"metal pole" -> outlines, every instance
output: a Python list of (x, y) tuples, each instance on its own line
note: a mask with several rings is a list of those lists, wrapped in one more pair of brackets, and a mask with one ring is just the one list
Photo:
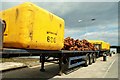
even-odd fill
[(43, 72), (45, 71), (44, 66), (45, 61), (45, 57), (43, 53), (41, 56), (41, 67), (40, 71)]
[(59, 71), (58, 75), (61, 76), (62, 74), (62, 54), (60, 54), (59, 57)]

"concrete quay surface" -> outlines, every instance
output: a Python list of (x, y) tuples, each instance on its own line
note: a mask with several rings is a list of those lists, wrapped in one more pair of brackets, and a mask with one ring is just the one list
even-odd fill
[(4, 71), (11, 70), (19, 68), (26, 67), (26, 65), (22, 63), (14, 62), (3, 62), (5, 63), (0, 63), (0, 71)]
[(107, 57), (107, 61), (103, 61), (103, 57), (98, 58), (96, 62), (91, 65), (90, 65), (87, 67), (81, 67), (83, 66), (76, 68), (73, 72), (66, 74), (68, 75), (64, 74), (61, 76), (59, 76), (57, 75), (59, 71), (58, 66), (58, 64), (48, 63), (46, 61), (45, 66), (46, 71), (44, 72), (40, 72), (40, 65), (35, 66), (31, 67), (23, 68), (21, 69), (4, 72), (2, 73), (2, 77), (5, 78), (46, 78), (50, 79), (63, 78), (118, 78), (118, 54), (113, 54), (112, 57), (108, 56)]
[(113, 54), (113, 56), (111, 57), (107, 56), (107, 61), (103, 61), (103, 57), (98, 58), (96, 62), (91, 65), (90, 65), (87, 67), (83, 67), (67, 75), (60, 76), (56, 76), (53, 78), (118, 78), (118, 54)]

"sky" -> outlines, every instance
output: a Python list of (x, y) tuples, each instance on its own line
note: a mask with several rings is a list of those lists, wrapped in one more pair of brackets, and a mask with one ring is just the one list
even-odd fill
[[(65, 38), (69, 36), (75, 39), (80, 39), (80, 40), (84, 39), (91, 40), (102, 40), (108, 42), (112, 45), (118, 46), (118, 2), (72, 2), (68, 1), (70, 2), (32, 2), (35, 4), (40, 7), (45, 9), (62, 18), (65, 20), (65, 34), (64, 36)], [(10, 8), (19, 4), (24, 3), (22, 2), (2, 2), (2, 8), (0, 9), (4, 10)], [(96, 20), (91, 20), (94, 19)]]

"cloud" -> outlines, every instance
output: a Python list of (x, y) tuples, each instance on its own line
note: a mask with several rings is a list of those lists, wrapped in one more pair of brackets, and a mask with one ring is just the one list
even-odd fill
[[(118, 15), (117, 8), (118, 10), (117, 5), (117, 3), (74, 3), (74, 7), (75, 5), (79, 5), (78, 8), (71, 8), (71, 12), (66, 14), (67, 15), (62, 16), (64, 17), (66, 21), (66, 25), (72, 28), (72, 27), (76, 26), (74, 27), (79, 27), (79, 26), (83, 27), (87, 26), (88, 27), (92, 26), (96, 26), (100, 25), (105, 26), (110, 23), (115, 23), (119, 20), (117, 20), (118, 16), (116, 15)], [(93, 18), (97, 19), (92, 23), (91, 19)], [(78, 24), (78, 20), (81, 20), (79, 19), (84, 20), (79, 23)], [(67, 20), (68, 19), (70, 20)]]
[(65, 38), (69, 36), (70, 37), (75, 38), (73, 39), (78, 39), (80, 35), (84, 34), (86, 32), (81, 31), (83, 30), (75, 29), (65, 29)]
[[(65, 15), (65, 14), (70, 12), (72, 10), (70, 8), (72, 4), (67, 4), (67, 6), (65, 2), (34, 2), (34, 3), (43, 8), (48, 10), (49, 11), (55, 13), (53, 14), (60, 13), (56, 15)], [(45, 5), (50, 5), (48, 6)]]
[(65, 33), (70, 34), (74, 34), (80, 32), (80, 30), (76, 30), (70, 29), (65, 29)]
[(110, 31), (102, 32), (103, 31), (95, 32), (89, 32), (83, 35), (81, 35), (81, 38), (87, 38), (89, 40), (103, 40), (110, 43), (112, 45), (118, 45), (118, 32), (119, 31), (115, 30), (111, 32)]

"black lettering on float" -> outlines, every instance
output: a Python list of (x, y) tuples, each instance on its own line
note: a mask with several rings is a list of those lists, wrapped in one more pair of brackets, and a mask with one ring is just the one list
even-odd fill
[(50, 42), (50, 38), (51, 37), (47, 36), (47, 42)]

